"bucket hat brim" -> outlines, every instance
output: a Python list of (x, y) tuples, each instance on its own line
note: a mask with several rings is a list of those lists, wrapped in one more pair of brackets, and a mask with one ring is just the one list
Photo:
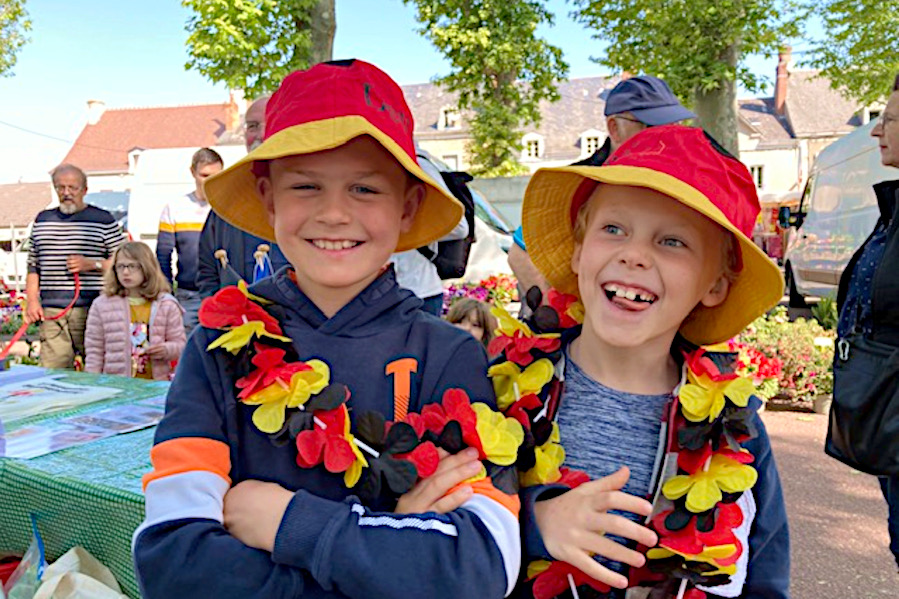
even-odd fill
[(273, 242), (277, 241), (266, 210), (258, 195), (253, 163), (295, 155), (308, 154), (337, 148), (357, 137), (369, 135), (384, 147), (406, 171), (425, 185), (426, 193), (419, 207), (410, 230), (401, 234), (395, 251), (400, 252), (424, 246), (447, 235), (463, 217), (464, 209), (461, 203), (442, 189), (395, 140), (360, 115), (347, 115), (295, 125), (276, 132), (255, 149), (233, 165), (204, 181), (204, 190), (213, 210), (229, 223), (251, 234)]

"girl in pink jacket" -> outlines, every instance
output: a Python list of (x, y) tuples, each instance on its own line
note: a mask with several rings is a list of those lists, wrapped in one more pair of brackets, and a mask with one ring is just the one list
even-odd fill
[(183, 309), (172, 294), (153, 251), (143, 242), (129, 242), (119, 247), (113, 255), (112, 267), (105, 273), (103, 293), (92, 303), (88, 316), (85, 335), (86, 367), (87, 372), (111, 374), (168, 381), (173, 374), (174, 363), (178, 360), (186, 343), (183, 321)]

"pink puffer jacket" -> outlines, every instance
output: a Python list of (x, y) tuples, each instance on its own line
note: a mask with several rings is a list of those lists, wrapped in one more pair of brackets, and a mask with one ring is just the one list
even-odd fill
[[(85, 334), (86, 363), (85, 368), (87, 372), (131, 376), (130, 306), (127, 297), (100, 295), (91, 305), (88, 315)], [(186, 336), (183, 323), (183, 309), (172, 294), (162, 294), (152, 303), (149, 327), (149, 343), (154, 344), (163, 343), (166, 350), (164, 358), (152, 360), (152, 375), (155, 380), (169, 380), (171, 371), (171, 362), (178, 360), (186, 344)]]

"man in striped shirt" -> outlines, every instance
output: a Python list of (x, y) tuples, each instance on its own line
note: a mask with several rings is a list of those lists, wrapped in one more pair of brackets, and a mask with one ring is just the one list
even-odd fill
[[(223, 169), (223, 161), (220, 155), (210, 148), (201, 148), (193, 154), (190, 170), (195, 182), (195, 190), (166, 204), (160, 217), (156, 250), (156, 254), (163, 272), (175, 290), (175, 296), (185, 310), (184, 321), (186, 332), (189, 336), (197, 323), (197, 315), (201, 300), (198, 279), (200, 235), (210, 211), (203, 187), (204, 180)], [(173, 278), (172, 261), (172, 252), (177, 252), (177, 273)]]
[[(59, 199), (59, 207), (39, 212), (32, 228), (26, 285), (27, 302), (25, 316), (26, 322), (41, 322), (40, 329), (41, 344), (40, 365), (50, 368), (73, 368), (76, 354), (84, 356), (84, 334), (88, 307), (101, 291), (103, 274), (110, 265), (112, 253), (125, 239), (117, 222), (108, 211), (83, 203), (87, 190), (87, 177), (81, 169), (71, 164), (62, 164), (52, 171), (52, 183)], [(80, 292), (76, 298), (74, 273), (80, 274)], [(63, 312), (62, 317), (51, 319)]]

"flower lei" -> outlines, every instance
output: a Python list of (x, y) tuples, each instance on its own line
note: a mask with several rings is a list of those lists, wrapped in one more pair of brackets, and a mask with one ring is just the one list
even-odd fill
[(417, 481), (434, 474), (439, 462), (438, 447), (454, 454), (467, 447), (477, 448), (483, 463), (482, 472), (468, 480), (473, 483), (490, 476), (495, 487), (507, 493), (517, 493), (517, 481), (501, 473), (516, 461), (525, 434), (519, 420), (494, 411), (484, 403), (472, 402), (462, 389), (447, 389), (440, 403), (428, 404), (420, 413), (408, 413), (401, 421), (389, 422), (378, 412), (367, 412), (358, 417), (353, 431), (347, 406), (351, 393), (346, 385), (331, 381), (329, 364), (317, 359), (299, 360), (289, 338), (285, 337), (278, 321), (263, 306), (271, 302), (250, 294), (242, 280), (238, 285), (224, 288), (202, 303), (198, 315), (201, 325), (225, 331), (207, 346), (207, 351), (225, 351), (231, 353), (238, 376), (236, 383), (238, 401), (256, 407), (252, 414), (252, 422), (259, 431), (267, 434), (275, 446), (295, 445), (297, 465), (302, 468), (324, 467), (329, 472), (343, 475), (344, 484), (368, 505), (385, 496), (394, 500), (411, 489)]
[[(658, 546), (640, 549), (646, 553), (647, 563), (643, 568), (630, 570), (629, 586), (651, 587), (665, 596), (703, 599), (707, 595), (695, 585), (714, 586), (728, 583), (744, 548), (733, 531), (742, 524), (743, 514), (736, 501), (756, 483), (757, 471), (749, 465), (755, 458), (740, 445), (756, 436), (749, 399), (755, 390), (751, 382), (733, 372), (737, 354), (699, 348), (684, 354), (687, 379), (670, 408), (668, 453), (671, 466), (663, 470), (663, 481), (648, 525), (658, 533)], [(560, 333), (583, 321), (583, 307), (574, 296), (548, 290), (545, 305), (539, 288), (530, 289), (525, 300), (534, 313), (526, 322), (517, 321), (501, 308), (492, 309), (500, 325), (489, 351), (501, 356), (489, 369), (500, 409), (523, 425), (525, 436), (517, 461), (521, 487), (557, 483), (572, 488), (589, 481), (587, 474), (562, 467), (565, 456), (555, 418), (562, 387), (556, 372), (562, 356)], [(528, 565), (526, 580), (535, 599), (550, 599), (558, 597), (607, 597), (611, 587), (591, 578), (567, 563), (539, 560)]]

